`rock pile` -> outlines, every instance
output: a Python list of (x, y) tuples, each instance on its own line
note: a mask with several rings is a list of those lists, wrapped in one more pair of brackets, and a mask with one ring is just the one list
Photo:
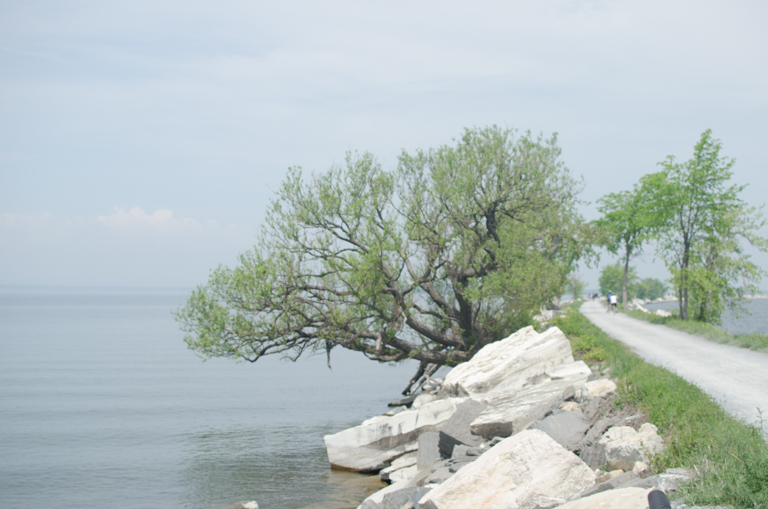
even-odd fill
[(431, 379), (419, 395), (397, 400), (387, 414), (370, 419), (359, 426), (324, 437), (331, 466), (363, 472), (377, 472), (390, 485), (368, 497), (359, 509), (448, 509), (473, 507), (535, 509), (558, 507), (580, 507), (578, 500), (589, 496), (598, 507), (646, 507), (645, 494), (662, 481), (659, 476), (648, 477), (649, 455), (659, 453), (664, 446), (654, 425), (644, 422), (643, 416), (619, 412), (613, 404), (616, 386), (606, 375), (591, 371), (582, 361), (574, 361), (568, 339), (556, 326), (540, 333), (527, 326), (504, 340), (485, 346), (473, 359), (452, 369), (444, 380)]
[(634, 298), (629, 302), (627, 306), (630, 309), (634, 309), (649, 314), (655, 314), (662, 317), (669, 317), (673, 314), (663, 309), (658, 309), (653, 312), (644, 307), (644, 304), (652, 303), (673, 302), (678, 301), (675, 296), (671, 295), (663, 298), (658, 298), (654, 300)]

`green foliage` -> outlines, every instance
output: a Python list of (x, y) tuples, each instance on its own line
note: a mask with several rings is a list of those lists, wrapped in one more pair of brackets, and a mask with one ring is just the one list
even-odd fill
[(662, 171), (643, 177), (640, 181), (651, 197), (648, 216), (655, 229), (659, 256), (664, 260), (672, 276), (672, 283), (679, 297), (679, 313), (682, 320), (692, 318), (701, 321), (717, 323), (726, 307), (741, 309), (743, 294), (757, 291), (756, 285), (766, 273), (749, 260), (740, 241), (745, 240), (762, 250), (768, 249), (768, 242), (756, 233), (766, 224), (759, 211), (746, 205), (739, 197), (745, 186), (729, 184), (735, 160), (720, 156), (721, 142), (711, 137), (711, 130), (706, 130), (695, 147), (693, 157), (684, 163), (677, 163), (672, 155), (660, 164)]
[(678, 495), (684, 497), (687, 503), (701, 506), (727, 505), (731, 507), (768, 507), (768, 447), (759, 428), (736, 420), (727, 414), (708, 396), (697, 387), (664, 369), (646, 363), (596, 327), (573, 308), (557, 319), (555, 323), (570, 338), (588, 338), (605, 352), (606, 361), (619, 381), (619, 403), (637, 407), (649, 416), (649, 420), (658, 426), (666, 444), (665, 452), (652, 458), (652, 467), (658, 471), (671, 467), (682, 467), (696, 470), (700, 474), (690, 484), (684, 485)]
[[(599, 279), (600, 293), (605, 296), (609, 293), (617, 294), (622, 289), (624, 277), (624, 270), (620, 261), (612, 265), (607, 265), (602, 269)], [(634, 267), (629, 267), (627, 272), (628, 288), (628, 299), (634, 297), (634, 290), (638, 280)]]
[(256, 247), (241, 256), (239, 266), (214, 270), (207, 284), (197, 288), (176, 316), (186, 334), (187, 345), (204, 357), (223, 356), (255, 362), (261, 356), (276, 353), (295, 359), (304, 352), (327, 352), (337, 346), (359, 351), (372, 359), (387, 362), (416, 358), (422, 365), (453, 365), (468, 359), (482, 347), (529, 323), (541, 303), (562, 295), (567, 276), (582, 251), (583, 222), (576, 211), (579, 186), (560, 161), (556, 137), (548, 139), (493, 127), (469, 130), (453, 145), (401, 154), (396, 172), (382, 169), (371, 154), (347, 155), (346, 166), (306, 178), (300, 169), (291, 169), (270, 209)]
[[(646, 278), (640, 281), (636, 274), (634, 267), (629, 266), (626, 271), (627, 287), (627, 298), (656, 299), (664, 296), (666, 289), (665, 285), (661, 281), (651, 278)], [(619, 288), (622, 288), (625, 272), (620, 261), (613, 265), (608, 265), (604, 267), (599, 278), (600, 292), (604, 295), (610, 292), (615, 294)]]
[(583, 335), (577, 335), (575, 334), (569, 337), (573, 354), (576, 360), (582, 360), (589, 363), (596, 363), (604, 361), (606, 357), (604, 348), (600, 346), (594, 336), (587, 333)]
[(572, 294), (574, 300), (579, 299), (582, 295), (586, 287), (586, 283), (577, 278), (573, 273), (567, 277), (565, 288), (565, 291)]
[(651, 199), (647, 187), (635, 185), (632, 191), (625, 191), (618, 193), (611, 193), (598, 200), (598, 209), (604, 216), (595, 223), (602, 232), (603, 243), (610, 253), (622, 255), (623, 265), (623, 277), (620, 285), (616, 286), (614, 291), (621, 291), (623, 305), (627, 304), (629, 297), (629, 288), (630, 284), (629, 263), (631, 259), (642, 252), (642, 245), (647, 239), (653, 228), (652, 216), (648, 209)]
[(653, 278), (645, 278), (634, 285), (633, 292), (633, 296), (642, 299), (649, 299), (651, 300), (663, 297), (666, 291), (666, 285), (662, 282)]

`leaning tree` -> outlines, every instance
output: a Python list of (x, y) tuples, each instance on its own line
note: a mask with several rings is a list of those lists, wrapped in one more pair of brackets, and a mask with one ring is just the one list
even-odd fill
[(441, 365), (453, 365), (469, 359), (482, 347), (529, 323), (541, 304), (559, 296), (580, 252), (583, 223), (576, 210), (580, 187), (560, 161), (556, 136), (546, 139), (495, 127), (468, 130), (453, 145), (401, 155), (396, 170), (384, 171), (371, 154), (348, 154), (345, 167), (305, 178), (300, 169), (291, 169), (271, 205), (255, 248), (241, 255), (237, 267), (212, 270), (208, 283), (197, 288), (175, 315), (186, 335), (187, 345), (203, 357), (227, 357), (254, 362), (264, 355), (279, 354), (295, 360), (303, 353), (327, 353), (337, 346), (357, 351), (381, 363), (417, 359), (420, 367), (403, 394)]

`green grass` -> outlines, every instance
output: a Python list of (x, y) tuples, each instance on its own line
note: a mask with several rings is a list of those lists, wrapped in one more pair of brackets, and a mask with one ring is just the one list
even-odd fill
[(616, 404), (633, 406), (644, 412), (659, 429), (666, 443), (666, 451), (652, 458), (652, 467), (656, 472), (672, 467), (682, 467), (696, 471), (699, 475), (679, 492), (688, 505), (726, 505), (738, 508), (768, 508), (768, 447), (759, 427), (738, 421), (726, 413), (708, 396), (697, 387), (664, 369), (648, 364), (597, 328), (575, 309), (571, 308), (554, 322), (571, 340), (575, 351), (578, 345), (588, 345), (581, 356), (586, 360), (588, 355), (611, 368), (613, 376), (618, 379), (619, 393)]
[(768, 353), (768, 336), (758, 333), (732, 335), (710, 324), (690, 320), (686, 321), (680, 320), (677, 316), (667, 317), (663, 317), (653, 314), (649, 314), (634, 310), (621, 309), (621, 311), (632, 317), (652, 323), (660, 324), (694, 335), (698, 336), (713, 342), (731, 345), (756, 351), (764, 352)]

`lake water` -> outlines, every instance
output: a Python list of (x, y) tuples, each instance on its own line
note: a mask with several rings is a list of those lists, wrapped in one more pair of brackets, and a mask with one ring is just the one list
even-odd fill
[[(343, 349), (333, 354), (334, 375), (327, 369), (324, 355), (289, 363), (266, 357), (253, 365), (220, 359), (203, 362), (187, 349), (171, 312), (186, 300), (186, 291), (72, 290), (0, 288), (0, 507), (12, 509), (34, 505), (79, 509), (100, 508), (173, 508), (208, 509), (242, 500), (258, 500), (261, 509), (312, 507), (316, 509), (353, 507), (380, 485), (375, 478), (329, 470), (322, 437), (354, 425), (385, 410), (387, 402), (397, 397), (415, 370), (415, 363), (397, 366), (380, 365)], [(726, 316), (725, 327), (736, 332), (768, 331), (768, 300), (751, 301), (752, 316), (739, 319)]]
[(325, 356), (310, 357), (293, 364), (268, 357), (252, 365), (219, 359), (203, 362), (187, 349), (171, 312), (186, 300), (184, 291), (72, 290), (2, 288), (0, 294), (0, 508), (43, 506), (62, 508), (176, 508), (206, 509), (243, 500), (257, 500), (262, 509), (312, 507), (353, 507), (378, 485), (375, 478), (329, 470), (322, 437), (360, 423), (364, 419), (386, 410), (386, 403), (397, 397), (417, 367), (414, 363), (394, 367), (374, 363), (355, 353), (340, 350), (331, 357), (335, 375), (327, 369)]
[[(739, 316), (729, 311), (725, 312), (722, 318), (722, 324), (718, 327), (732, 334), (739, 334), (757, 332), (768, 335), (768, 299), (754, 299), (746, 302), (746, 308), (747, 312)], [(651, 311), (658, 309), (678, 309), (678, 302), (663, 302), (665, 303), (649, 304), (644, 306)]]

